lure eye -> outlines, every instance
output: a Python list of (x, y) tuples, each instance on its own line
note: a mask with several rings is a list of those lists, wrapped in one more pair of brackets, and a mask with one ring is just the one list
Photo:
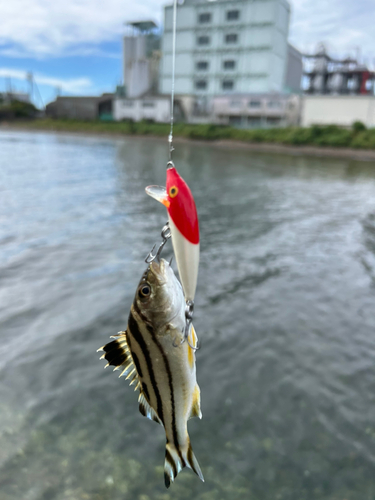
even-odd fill
[(178, 194), (178, 188), (176, 186), (172, 186), (169, 190), (169, 195), (172, 199), (173, 198)]
[(141, 299), (149, 297), (151, 293), (151, 289), (150, 285), (146, 283), (141, 285), (138, 291), (138, 294)]

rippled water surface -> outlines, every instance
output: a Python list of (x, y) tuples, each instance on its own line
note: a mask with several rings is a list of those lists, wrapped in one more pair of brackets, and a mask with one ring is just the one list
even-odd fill
[(195, 194), (201, 225), (201, 263), (196, 304), (195, 326), (203, 345), (197, 356), (198, 381), (201, 387), (203, 419), (188, 422), (192, 443), (206, 480), (204, 484), (190, 471), (183, 471), (169, 490), (164, 490), (163, 471), (165, 438), (163, 428), (139, 415), (136, 394), (101, 362), (95, 350), (125, 326), (135, 288), (145, 267), (143, 260), (155, 241), (166, 218), (165, 209), (143, 193), (147, 184), (164, 184), (167, 144), (153, 139), (118, 139), (1, 131), (0, 142), (0, 499), (5, 500), (229, 499), (280, 500), (328, 499), (333, 500), (373, 500), (375, 496), (375, 163), (270, 155), (186, 144), (176, 146), (175, 163)]

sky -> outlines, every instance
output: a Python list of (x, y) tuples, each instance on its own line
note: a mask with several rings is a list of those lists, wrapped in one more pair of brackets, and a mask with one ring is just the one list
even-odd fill
[[(159, 0), (0, 0), (0, 92), (5, 90), (11, 85), (13, 90), (27, 91), (28, 87), (25, 78), (27, 72), (32, 72), (42, 97), (35, 95), (36, 104), (47, 103), (53, 100), (59, 91), (63, 95), (95, 95), (112, 91), (122, 78), (121, 39), (124, 32), (124, 22), (145, 19), (153, 19), (160, 25), (162, 21), (162, 7), (167, 1)], [(319, 42), (324, 42), (331, 54), (342, 56), (360, 54), (361, 60), (375, 68), (375, 0), (289, 0), (291, 5), (290, 42), (303, 52), (313, 52)]]

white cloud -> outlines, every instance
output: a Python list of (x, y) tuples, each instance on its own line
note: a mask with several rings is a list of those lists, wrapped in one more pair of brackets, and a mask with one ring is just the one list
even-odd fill
[(292, 14), (290, 34), (291, 42), (305, 52), (311, 52), (315, 50), (319, 42), (324, 42), (329, 50), (334, 54), (342, 56), (348, 55), (355, 56), (359, 49), (361, 56), (367, 58), (367, 61), (373, 63), (375, 56), (375, 31), (374, 27), (375, 11), (375, 4), (374, 0), (330, 0), (292, 0)]
[[(63, 92), (79, 94), (84, 93), (91, 90), (93, 86), (91, 80), (85, 77), (68, 79), (50, 77), (39, 74), (34, 74), (34, 78), (37, 84), (41, 85), (45, 85), (53, 87), (59, 87)], [(9, 78), (16, 80), (25, 81), (27, 74), (25, 71), (8, 68), (0, 68), (0, 77)]]
[(125, 20), (133, 20), (145, 18), (155, 18), (160, 21), (162, 0), (144, 0), (137, 2), (129, 0), (67, 0), (19, 0), (15, 1), (2, 2), (0, 20), (0, 51), (3, 55), (8, 54), (26, 55), (34, 57), (39, 57), (67, 55), (73, 48), (76, 54), (82, 44), (87, 51), (87, 45), (94, 45), (119, 39), (124, 30), (123, 24)]
[[(1, 4), (0, 25), (0, 54), (10, 57), (25, 57), (44, 58), (52, 56), (59, 56), (97, 54), (119, 57), (117, 54), (105, 54), (99, 46), (103, 42), (119, 41), (124, 31), (124, 22), (148, 18), (154, 19), (160, 23), (162, 19), (162, 7), (168, 0), (84, 0), (25, 0), (5, 1)], [(292, 14), (290, 36), (292, 43), (304, 51), (311, 51), (323, 40), (333, 52), (342, 55), (349, 53), (354, 54), (357, 47), (361, 47), (363, 55), (375, 58), (375, 30), (373, 26), (375, 15), (375, 0), (290, 0), (292, 7)]]

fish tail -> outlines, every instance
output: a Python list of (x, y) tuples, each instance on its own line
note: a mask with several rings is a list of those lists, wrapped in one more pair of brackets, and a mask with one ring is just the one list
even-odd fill
[(204, 478), (197, 460), (191, 446), (190, 440), (189, 440), (185, 456), (184, 457), (187, 466), (193, 470), (204, 483)]
[(164, 473), (165, 485), (168, 489), (172, 483), (180, 471), (186, 466), (192, 469), (204, 483), (204, 478), (197, 460), (193, 452), (191, 445), (189, 441), (187, 446), (178, 448), (172, 443), (167, 442), (166, 447)]

